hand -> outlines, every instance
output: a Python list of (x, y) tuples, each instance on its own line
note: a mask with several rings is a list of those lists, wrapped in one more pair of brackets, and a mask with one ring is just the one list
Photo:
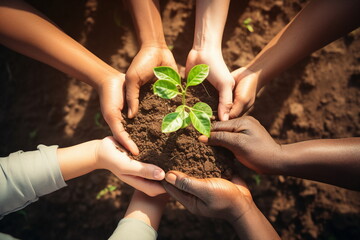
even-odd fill
[[(110, 137), (106, 137), (98, 143), (96, 150), (95, 156), (96, 160), (96, 169), (107, 169), (114, 173), (118, 178), (137, 189), (145, 193), (150, 196), (155, 196), (166, 192), (161, 185), (159, 181), (164, 179), (165, 174), (163, 170), (155, 165), (143, 163), (135, 160), (131, 159), (127, 154), (117, 143), (114, 138)], [(151, 181), (156, 179), (157, 181)]]
[(133, 154), (138, 156), (139, 152), (137, 145), (130, 138), (128, 133), (126, 132), (122, 123), (123, 118), (121, 112), (123, 108), (124, 104), (124, 98), (123, 94), (124, 90), (125, 74), (119, 73), (119, 75), (111, 77), (104, 79), (98, 88), (98, 91), (100, 99), (101, 109), (105, 120), (108, 124), (116, 140)]
[(206, 49), (198, 50), (192, 49), (189, 54), (187, 58), (186, 67), (186, 74), (191, 70), (191, 68), (198, 64), (207, 64), (210, 68), (210, 72), (207, 78), (210, 83), (219, 91), (219, 97), (218, 116), (221, 121), (228, 120), (230, 116), (230, 111), (232, 107), (233, 103), (233, 94), (232, 92), (235, 85), (235, 81), (233, 77), (230, 73), (223, 59), (221, 51), (217, 50), (212, 50)]
[(234, 93), (234, 102), (230, 112), (230, 118), (234, 118), (244, 114), (248, 110), (251, 108), (255, 101), (258, 88), (258, 74), (248, 69), (248, 68), (243, 67), (236, 70), (231, 73), (236, 83)]
[(138, 111), (139, 101), (139, 95), (140, 87), (146, 83), (154, 78), (153, 68), (159, 66), (169, 66), (173, 68), (177, 71), (177, 67), (173, 56), (170, 50), (166, 47), (154, 47), (142, 47), (138, 53), (133, 60), (126, 74), (126, 99), (128, 106), (128, 117), (132, 118), (136, 115)]
[(210, 139), (205, 136), (198, 137), (200, 141), (209, 145), (220, 146), (224, 147), (232, 151), (237, 159), (246, 166), (260, 173), (271, 174), (278, 174), (283, 166), (282, 154), (282, 149), (280, 145), (275, 142), (263, 126), (254, 118), (247, 116), (223, 122), (216, 122), (212, 127)]
[(203, 216), (220, 218), (228, 220), (231, 223), (238, 221), (245, 213), (254, 207), (254, 204), (249, 190), (244, 182), (238, 179), (236, 184), (220, 178), (198, 179), (190, 177), (183, 173), (175, 171), (171, 171), (166, 174), (165, 180), (162, 183), (167, 192), (173, 197), (187, 208), (191, 213)]

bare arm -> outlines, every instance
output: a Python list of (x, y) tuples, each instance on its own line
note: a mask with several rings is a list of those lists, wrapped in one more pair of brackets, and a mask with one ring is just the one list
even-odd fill
[(0, 0), (0, 43), (12, 49), (30, 57), (45, 63), (86, 83), (94, 87), (99, 93), (102, 111), (105, 119), (109, 125), (115, 137), (120, 143), (134, 154), (138, 154), (138, 149), (135, 143), (131, 139), (121, 123), (122, 118), (121, 111), (123, 108), (123, 91), (125, 79), (125, 75), (117, 71), (87, 50), (87, 49), (64, 33), (42, 14), (24, 2), (19, 0)]
[(139, 94), (141, 86), (150, 81), (154, 78), (153, 68), (159, 66), (169, 66), (177, 70), (175, 60), (165, 41), (158, 0), (130, 0), (129, 3), (138, 38), (140, 45), (140, 49), (139, 51), (133, 60), (126, 74), (126, 99), (128, 106), (128, 117), (133, 118), (138, 111), (139, 101)]
[(283, 158), (281, 161), (285, 164), (281, 174), (293, 176), (327, 183), (360, 191), (360, 138), (344, 138), (342, 139), (331, 139), (313, 140), (295, 143), (292, 144), (282, 145)]
[(268, 174), (279, 174), (298, 177), (328, 183), (355, 190), (360, 190), (360, 138), (328, 139), (312, 140), (290, 144), (280, 145), (275, 142), (263, 126), (255, 119), (251, 117), (244, 117), (224, 122), (218, 122), (213, 125), (210, 139), (204, 136), (200, 136), (200, 141), (213, 145), (224, 146), (233, 152), (238, 160), (248, 167), (258, 172)]
[(260, 78), (260, 84), (264, 85), (268, 81), (282, 72), (306, 56), (340, 37), (358, 27), (360, 23), (360, 2), (356, 0), (313, 0), (308, 4), (297, 15), (281, 32), (276, 35), (254, 59), (248, 66), (249, 69), (256, 72), (261, 71)]
[(275, 77), (308, 55), (333, 41), (356, 28), (360, 26), (360, 2), (357, 0), (312, 0), (297, 14), (295, 18), (280, 31), (263, 49), (247, 66), (238, 69), (232, 72), (236, 82), (234, 106), (229, 114), (233, 117), (238, 116), (246, 112), (253, 104), (255, 100), (256, 94), (261, 88)]
[(208, 78), (209, 82), (219, 91), (219, 98), (218, 115), (221, 120), (228, 120), (233, 101), (233, 96), (232, 92), (235, 85), (235, 81), (225, 63), (222, 54), (222, 40), (224, 28), (226, 22), (230, 0), (196, 0), (196, 15), (194, 39), (192, 48), (188, 55), (186, 65), (186, 74), (190, 71), (192, 67), (198, 64), (207, 64), (210, 68), (210, 72)]

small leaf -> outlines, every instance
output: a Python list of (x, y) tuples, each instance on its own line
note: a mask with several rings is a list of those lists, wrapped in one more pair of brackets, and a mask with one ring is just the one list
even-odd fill
[(196, 130), (205, 135), (208, 137), (210, 137), (210, 129), (211, 125), (209, 116), (205, 113), (205, 112), (194, 109), (191, 109), (190, 112), (190, 118), (192, 123)]
[(179, 94), (179, 92), (175, 84), (172, 82), (165, 80), (159, 80), (154, 83), (153, 88), (154, 93), (162, 98), (166, 99), (170, 99), (173, 98)]
[(209, 66), (205, 64), (201, 64), (193, 67), (190, 71), (188, 75), (187, 82), (187, 87), (190, 86), (194, 86), (199, 84), (205, 80), (209, 73)]
[(194, 109), (205, 112), (209, 117), (212, 117), (213, 113), (211, 107), (207, 104), (203, 102), (199, 102), (197, 103), (193, 106), (193, 110)]
[(244, 26), (245, 25), (249, 25), (252, 21), (253, 20), (249, 17), (247, 18), (243, 21)]
[(162, 122), (162, 126), (161, 128), (163, 133), (173, 132), (181, 128), (183, 121), (181, 117), (179, 112), (172, 112), (174, 113), (167, 114), (164, 118)]
[(171, 82), (176, 85), (180, 85), (181, 84), (181, 80), (179, 75), (174, 69), (170, 67), (161, 66), (159, 67), (155, 67), (153, 70), (156, 77), (160, 80), (166, 80)]
[(185, 128), (190, 125), (191, 121), (190, 117), (188, 112), (185, 111), (185, 106), (183, 105), (181, 105), (176, 108), (175, 112), (179, 112), (180, 114), (181, 119), (183, 120), (183, 124), (182, 124), (181, 128)]

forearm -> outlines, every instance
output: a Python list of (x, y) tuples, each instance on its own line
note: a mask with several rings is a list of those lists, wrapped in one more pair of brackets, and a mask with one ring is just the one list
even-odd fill
[(221, 52), (221, 45), (224, 27), (226, 22), (230, 0), (197, 0), (196, 5), (196, 17), (194, 39), (193, 45), (193, 49), (197, 50), (208, 49), (217, 49)]
[(268, 240), (281, 239), (277, 233), (270, 223), (256, 206), (254, 203), (252, 207), (246, 212), (236, 221), (232, 223), (232, 224), (238, 235), (239, 239), (244, 240), (270, 239)]
[(65, 148), (59, 148), (57, 151), (57, 156), (60, 167), (61, 172), (65, 181), (76, 177), (81, 176), (94, 170), (98, 168), (97, 160), (96, 155), (97, 150), (100, 140), (95, 140), (87, 142), (81, 144)]
[(104, 78), (118, 74), (118, 72), (98, 58), (77, 42), (64, 33), (39, 12), (24, 2), (17, 0), (2, 0), (0, 3), (0, 43), (12, 49), (30, 57), (50, 65), (55, 68), (89, 84), (96, 88)]
[(251, 70), (259, 73), (259, 89), (269, 81), (306, 56), (310, 54), (314, 51), (324, 46), (345, 34), (358, 27), (360, 23), (360, 2), (357, 0), (348, 0), (344, 1), (338, 0), (313, 0), (279, 33), (264, 48), (247, 66)]
[(155, 47), (168, 48), (165, 41), (162, 23), (159, 7), (159, 0), (130, 0), (129, 4), (136, 30), (139, 42), (142, 47)]
[(311, 140), (282, 146), (283, 158), (282, 160), (284, 168), (282, 169), (280, 174), (293, 176), (327, 183), (339, 186), (356, 190), (360, 190), (360, 180), (359, 176), (360, 172), (360, 138), (345, 138), (342, 139)]
[(124, 218), (132, 218), (140, 220), (144, 222), (156, 230), (157, 230), (162, 216), (163, 211), (166, 205), (167, 199), (168, 201), (168, 196), (164, 194), (154, 197), (150, 197), (143, 193), (137, 190), (135, 190), (134, 194), (131, 201)]

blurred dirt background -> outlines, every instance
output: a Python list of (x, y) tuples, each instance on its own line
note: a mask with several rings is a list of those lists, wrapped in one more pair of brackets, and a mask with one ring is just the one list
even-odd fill
[[(355, 31), (309, 56), (277, 78), (263, 90), (250, 114), (259, 120), (280, 143), (287, 143), (318, 138), (360, 137), (360, 30)], [(110, 132), (101, 116), (97, 95), (90, 87), (43, 64), (13, 52), (4, 47), (0, 47), (0, 153), (3, 157), (16, 150), (34, 150), (38, 144), (57, 144), (64, 147), (109, 135)], [(7, 216), (0, 223), (0, 231), (22, 239), (105, 239), (109, 237), (126, 210), (132, 190), (106, 171), (98, 171), (68, 182), (69, 186), (41, 199), (25, 209)], [(237, 170), (249, 185), (255, 201), (283, 239), (360, 239), (360, 194), (355, 192), (315, 182), (282, 176), (261, 176), (239, 165)], [(29, 0), (31, 4), (44, 13), (67, 33), (105, 61), (121, 71), (125, 72), (138, 48), (130, 15), (120, 1), (110, 0), (105, 1), (89, 0), (73, 1), (69, 0), (61, 1)], [(223, 41), (223, 52), (225, 60), (231, 70), (248, 63), (265, 45), (307, 2), (303, 0), (258, 0), (248, 1), (232, 0)], [(190, 214), (180, 205), (172, 201), (168, 205), (159, 230), (159, 239), (238, 239), (230, 225), (223, 221), (201, 218)], [(185, 65), (186, 57), (192, 45), (194, 25), (194, 1), (178, 0), (161, 0), (161, 7), (166, 39), (180, 67)], [(147, 99), (149, 86), (143, 88), (141, 115), (154, 108)], [(133, 128), (134, 122), (129, 121), (128, 132), (140, 141), (140, 131)], [(109, 184), (118, 188), (97, 199), (97, 194)], [(242, 23), (248, 17), (252, 18), (253, 33), (249, 32)], [(189, 151), (184, 147), (184, 155)]]

